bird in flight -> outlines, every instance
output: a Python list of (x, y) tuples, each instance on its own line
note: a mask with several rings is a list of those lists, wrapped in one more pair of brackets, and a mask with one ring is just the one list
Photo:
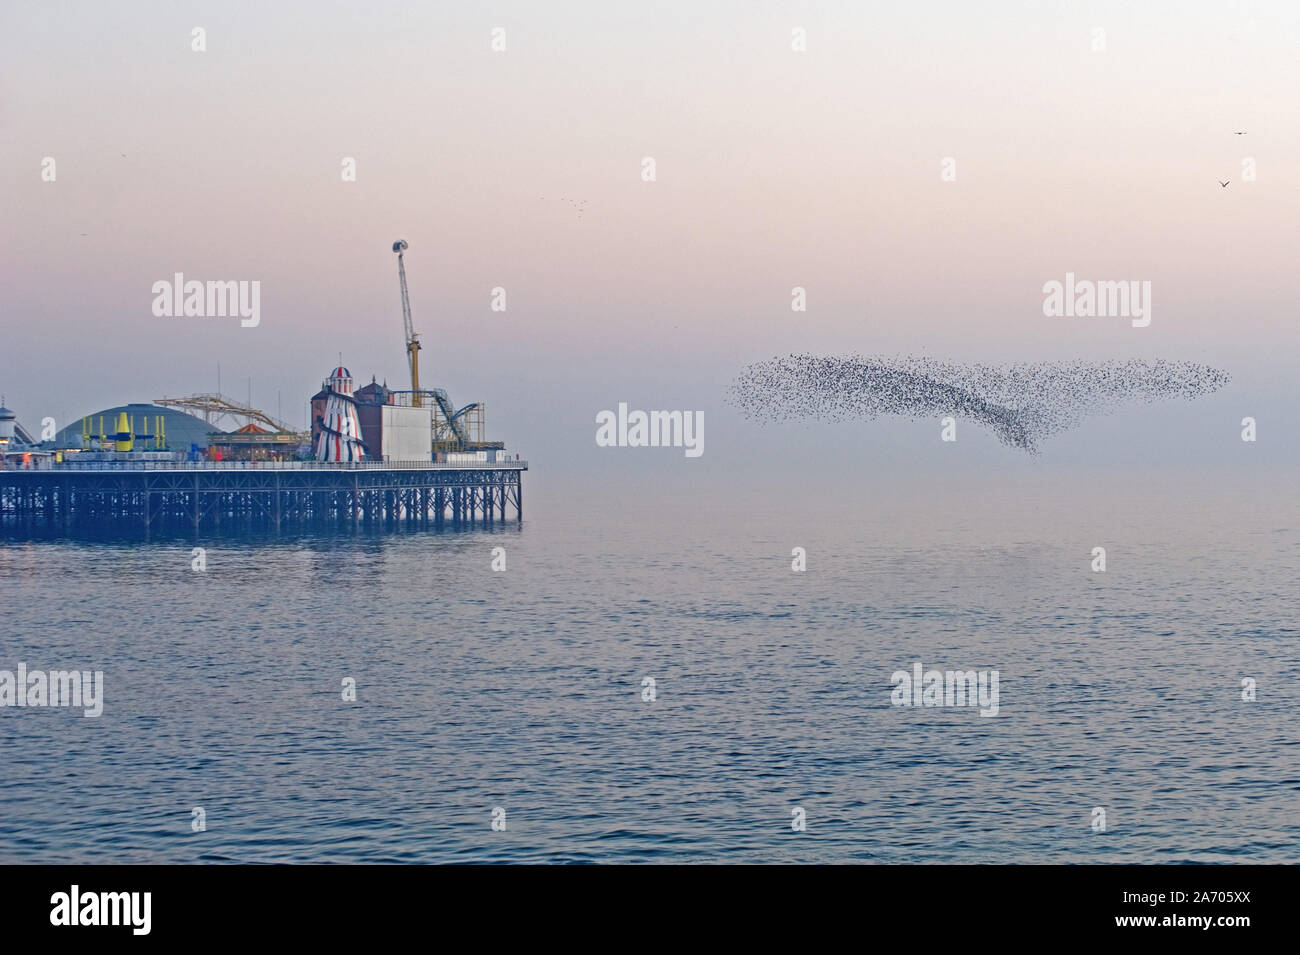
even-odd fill
[[(582, 199), (583, 200), (571, 199), (564, 197), (559, 197), (557, 201), (568, 202), (573, 209), (577, 211), (577, 217), (581, 219), (588, 200)], [(545, 200), (547, 198), (542, 195), (539, 199)]]
[(1221, 187), (1222, 187), (1226, 188), (1229, 184), (1229, 182), (1220, 181), (1219, 183)]
[(1245, 135), (1247, 131), (1234, 131), (1235, 135)]

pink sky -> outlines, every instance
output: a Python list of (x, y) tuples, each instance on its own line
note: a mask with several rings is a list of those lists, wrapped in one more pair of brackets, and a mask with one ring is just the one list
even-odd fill
[[(24, 419), (73, 416), (128, 400), (212, 390), (219, 361), (225, 390), (273, 411), (279, 399), (292, 421), (340, 352), (359, 377), (405, 377), (392, 240), (405, 237), (415, 323), (425, 343), (424, 380), (546, 428), (525, 410), (541, 397), (580, 404), (609, 384), (652, 392), (659, 381), (702, 399), (718, 394), (743, 363), (787, 351), (912, 351), (979, 360), (1149, 356), (1210, 361), (1266, 378), (1297, 358), (1295, 249), (1300, 212), (1300, 132), (1295, 124), (1300, 12), (1293, 4), (1008, 3), (993, 15), (966, 3), (899, 5), (764, 3), (609, 5), (595, 3), (448, 5), (381, 3), (6, 3), (0, 17), (3, 331), (0, 388)], [(1042, 317), (1042, 284), (1072, 271), (1084, 278), (1151, 280), (1154, 321), (1141, 331), (1122, 321), (1053, 321)], [(151, 284), (180, 270), (189, 278), (262, 281), (262, 323), (254, 330), (223, 319), (159, 319), (150, 314)], [(791, 287), (808, 289), (809, 311), (790, 312)], [(494, 286), (507, 288), (508, 312), (489, 311)], [(641, 181), (641, 157), (655, 157), (658, 181)], [(190, 50), (192, 27), (207, 29), (207, 52)], [(807, 53), (791, 51), (792, 28), (807, 29)], [(356, 158), (357, 182), (341, 181), (342, 158)], [(957, 159), (957, 181), (940, 181), (945, 156)], [(506, 29), (506, 52), (490, 50), (492, 28)], [(57, 181), (40, 180), (45, 156), (57, 160)], [(1093, 28), (1106, 30), (1106, 52), (1091, 51)], [(1244, 158), (1256, 159), (1258, 181), (1242, 181)], [(587, 200), (582, 218), (560, 196)]]

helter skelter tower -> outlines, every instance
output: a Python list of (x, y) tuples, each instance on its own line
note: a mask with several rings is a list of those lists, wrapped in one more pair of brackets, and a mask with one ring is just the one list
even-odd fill
[(360, 462), (364, 455), (350, 371), (342, 366), (335, 368), (324, 384), (328, 395), (316, 449), (316, 460), (335, 462)]

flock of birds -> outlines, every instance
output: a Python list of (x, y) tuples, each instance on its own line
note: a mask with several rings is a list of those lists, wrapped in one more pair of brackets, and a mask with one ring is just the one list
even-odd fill
[(1191, 399), (1213, 393), (1227, 384), (1231, 377), (1220, 369), (1189, 362), (1130, 360), (1025, 363), (998, 365), (949, 363), (925, 357), (816, 356), (803, 354), (749, 364), (732, 384), (727, 400), (747, 417), (764, 423), (800, 419), (831, 421), (872, 418), (885, 413), (913, 418), (949, 415), (977, 422), (990, 429), (1004, 444), (1036, 454), (1040, 440), (1075, 426), (1088, 415), (1109, 413), (1121, 404), (1175, 398)]
[[(1119, 404), (1175, 398), (1189, 399), (1211, 394), (1231, 381), (1226, 371), (1195, 363), (1153, 360), (1051, 362), (998, 365), (965, 365), (912, 356), (901, 358), (816, 356), (803, 354), (749, 364), (731, 385), (727, 400), (749, 418), (765, 423), (801, 419), (840, 421), (890, 414), (916, 418), (947, 415), (972, 420), (990, 429), (1002, 443), (1034, 454), (1041, 440), (1077, 425), (1087, 416), (1112, 412)], [(1230, 181), (1217, 181), (1225, 189)]]
[[(564, 197), (559, 197), (556, 201), (569, 203), (571, 207), (577, 211), (578, 218), (581, 219), (587, 203), (586, 199), (571, 199)], [(538, 198), (546, 201), (546, 197), (542, 196)]]

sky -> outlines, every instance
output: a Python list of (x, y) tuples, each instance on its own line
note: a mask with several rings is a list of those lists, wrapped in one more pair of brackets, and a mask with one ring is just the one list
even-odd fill
[[(302, 427), (308, 399), (340, 357), (359, 380), (407, 381), (393, 240), (404, 238), (414, 324), (422, 339), (421, 384), (447, 388), (457, 405), (484, 401), (490, 435), (552, 472), (726, 473), (753, 468), (795, 472), (825, 458), (870, 468), (1293, 467), (1300, 461), (1295, 372), (1300, 346), (1295, 258), (1300, 220), (1300, 7), (1292, 3), (931, 3), (661, 2), (655, 3), (6, 2), (0, 9), (0, 393), (30, 429), (48, 414), (62, 426), (111, 405), (218, 389)], [(939, 444), (939, 422), (895, 420), (759, 427), (725, 404), (726, 387), (747, 363), (790, 353), (914, 355), (981, 362), (1148, 358), (1208, 362), (1232, 373), (1232, 385), (1208, 400), (1131, 409), (1056, 438), (1033, 460), (966, 424), (955, 449)], [(595, 414), (622, 401), (634, 408), (704, 411), (706, 453), (596, 447)], [(1078, 277), (1152, 282), (1152, 324), (1140, 329), (1121, 319), (1049, 319), (1042, 312), (1044, 282)], [(152, 284), (180, 272), (188, 279), (261, 282), (261, 323), (246, 329), (236, 319), (155, 317)], [(1259, 420), (1259, 442), (1242, 447), (1240, 419)], [(791, 311), (792, 288), (806, 289), (807, 311)], [(506, 289), (506, 311), (492, 311), (493, 288)]]

